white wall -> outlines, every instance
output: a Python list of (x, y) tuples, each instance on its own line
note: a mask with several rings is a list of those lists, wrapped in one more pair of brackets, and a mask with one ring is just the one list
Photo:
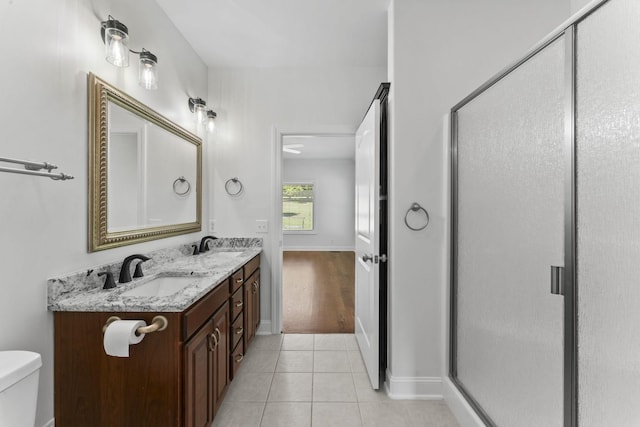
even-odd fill
[(571, 0), (571, 13), (575, 13), (577, 12), (588, 4), (592, 2), (592, 0)]
[[(391, 394), (398, 396), (442, 396), (443, 336), (443, 293), (447, 287), (448, 252), (444, 250), (448, 233), (445, 220), (447, 177), (444, 172), (443, 158), (447, 158), (442, 142), (442, 119), (451, 107), (493, 75), (521, 56), (540, 39), (570, 16), (569, 0), (514, 1), (510, 0), (461, 1), (435, 0), (427, 2), (416, 0), (392, 1), (389, 17), (390, 132), (391, 144), (390, 163), (390, 360), (389, 369)], [(405, 227), (403, 220), (406, 211), (415, 200), (429, 211), (432, 218), (428, 228), (421, 232), (413, 232)]]
[(351, 159), (320, 159), (316, 160), (284, 160), (283, 165), (283, 183), (314, 183), (314, 230), (312, 234), (290, 232), (283, 235), (283, 250), (354, 250), (355, 230), (355, 162)]
[[(128, 1), (124, 0), (25, 0), (0, 3), (0, 55), (3, 69), (0, 81), (0, 129), (0, 156), (52, 162), (59, 165), (61, 171), (76, 176), (73, 181), (57, 182), (47, 179), (0, 172), (0, 259), (2, 275), (0, 305), (0, 350), (19, 349), (35, 351), (43, 356), (36, 426), (42, 426), (53, 417), (53, 316), (46, 308), (46, 278), (122, 259), (131, 253), (141, 253), (174, 244), (196, 240), (200, 235), (194, 234), (90, 254), (87, 250), (87, 73), (91, 71), (188, 129), (193, 130), (191, 115), (187, 107), (187, 96), (207, 96), (207, 70), (203, 63), (172, 25), (153, 0)], [(137, 85), (137, 65), (133, 55), (128, 69), (117, 69), (104, 60), (104, 49), (100, 34), (100, 23), (109, 13), (128, 26), (133, 49), (147, 48), (159, 57), (159, 91), (146, 91)], [(205, 190), (205, 219), (208, 204)]]
[[(214, 196), (211, 202), (211, 218), (216, 220), (216, 236), (252, 236), (265, 238), (261, 268), (261, 314), (264, 328), (269, 324), (271, 317), (271, 267), (273, 260), (272, 243), (281, 239), (272, 223), (267, 234), (255, 234), (256, 219), (270, 219), (276, 194), (272, 194), (275, 154), (272, 145), (274, 126), (280, 129), (295, 129), (303, 133), (310, 128), (313, 132), (348, 127), (354, 132), (362, 119), (380, 83), (386, 80), (386, 68), (267, 68), (211, 69), (209, 73), (209, 103), (218, 114), (213, 147), (213, 165), (211, 183)], [(244, 185), (244, 193), (238, 197), (228, 196), (224, 191), (224, 182), (233, 177), (238, 177)]]

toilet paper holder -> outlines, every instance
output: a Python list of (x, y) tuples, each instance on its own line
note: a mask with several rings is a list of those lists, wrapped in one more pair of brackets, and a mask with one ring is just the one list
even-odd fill
[[(139, 327), (136, 331), (136, 335), (146, 334), (158, 331), (162, 331), (166, 329), (168, 325), (168, 319), (164, 316), (158, 315), (153, 318), (152, 323), (148, 325), (143, 327)], [(109, 325), (114, 322), (122, 319), (117, 316), (112, 316), (107, 319), (105, 324), (102, 329), (104, 333)]]

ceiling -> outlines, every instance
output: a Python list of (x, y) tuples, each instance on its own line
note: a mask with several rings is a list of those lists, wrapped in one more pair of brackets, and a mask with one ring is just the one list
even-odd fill
[(387, 10), (390, 0), (155, 0), (209, 67), (304, 67), (327, 66), (387, 66)]
[(321, 159), (325, 160), (342, 159), (355, 159), (355, 136), (335, 136), (323, 135), (321, 136), (283, 136), (283, 147), (291, 146), (295, 150), (300, 152), (300, 154), (295, 154), (283, 151), (283, 159), (288, 160), (300, 160)]

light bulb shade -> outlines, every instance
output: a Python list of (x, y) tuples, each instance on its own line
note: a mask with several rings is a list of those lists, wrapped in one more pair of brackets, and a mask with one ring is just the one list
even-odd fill
[(206, 106), (206, 102), (200, 98), (189, 98), (189, 108), (191, 112), (196, 114), (196, 119), (197, 123), (203, 123), (206, 117), (206, 112), (205, 108)]
[(206, 124), (208, 132), (212, 133), (214, 131), (215, 127), (215, 119), (217, 115), (214, 111), (210, 110), (208, 110), (206, 114), (207, 114)]
[(102, 22), (102, 37), (105, 44), (105, 59), (110, 63), (118, 67), (129, 67), (129, 48), (128, 44), (129, 40), (128, 35), (128, 30), (126, 26), (118, 21), (110, 18), (109, 20)]
[(155, 90), (158, 86), (157, 63), (157, 57), (149, 51), (142, 49), (139, 61), (139, 85), (144, 88), (150, 90)]

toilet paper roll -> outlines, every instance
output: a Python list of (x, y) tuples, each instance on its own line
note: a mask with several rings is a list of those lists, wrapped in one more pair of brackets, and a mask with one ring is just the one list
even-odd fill
[(107, 355), (119, 357), (129, 357), (129, 346), (141, 342), (146, 334), (136, 335), (136, 330), (140, 327), (146, 326), (146, 322), (139, 320), (118, 320), (111, 323), (106, 329), (103, 340), (104, 349)]

